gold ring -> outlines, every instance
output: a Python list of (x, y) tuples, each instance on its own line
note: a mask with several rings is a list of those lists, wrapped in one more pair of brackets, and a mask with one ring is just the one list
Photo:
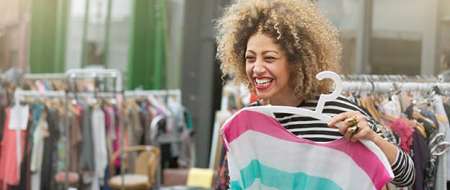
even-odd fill
[(357, 125), (359, 121), (358, 121), (356, 116), (353, 116), (348, 122), (348, 126), (352, 127), (353, 126)]
[(359, 130), (357, 116), (353, 116), (348, 122), (348, 126), (349, 126), (348, 130), (350, 130), (351, 136), (355, 135)]
[(356, 134), (356, 132), (357, 134), (360, 128), (356, 125), (355, 125), (351, 127), (349, 127), (349, 131), (350, 130), (352, 136)]

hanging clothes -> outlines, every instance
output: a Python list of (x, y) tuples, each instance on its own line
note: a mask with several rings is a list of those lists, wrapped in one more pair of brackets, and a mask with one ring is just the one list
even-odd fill
[(107, 140), (108, 154), (111, 155), (114, 153), (113, 147), (113, 143), (112, 142), (116, 137), (114, 128), (113, 128), (115, 120), (114, 119), (114, 110), (109, 106), (103, 106), (103, 110), (105, 115), (105, 120), (106, 132)]
[[(62, 189), (66, 184), (81, 190), (86, 189), (108, 189), (108, 180), (110, 176), (118, 174), (119, 168), (125, 165), (125, 172), (133, 172), (129, 166), (135, 166), (132, 159), (125, 157), (126, 164), (122, 165), (120, 158), (111, 162), (111, 156), (127, 146), (142, 145), (146, 143), (157, 145), (162, 142), (169, 142), (168, 154), (172, 158), (180, 157), (182, 152), (185, 157), (171, 160), (172, 163), (184, 163), (183, 167), (188, 167), (192, 161), (190, 159), (191, 134), (187, 127), (184, 108), (179, 104), (169, 106), (158, 97), (154, 98), (153, 102), (147, 98), (131, 98), (123, 104), (114, 104), (102, 99), (93, 101), (93, 105), (88, 104), (80, 95), (77, 100), (67, 104), (67, 110), (62, 101), (54, 101), (26, 99), (23, 103), (30, 104), (30, 120), (26, 130), (21, 131), (22, 141), (21, 154), (24, 159), (20, 162), (16, 155), (17, 148), (16, 143), (16, 131), (11, 131), (8, 126), (10, 115), (6, 116), (0, 147), (0, 190), (29, 190), (38, 189), (55, 190)], [(155, 129), (163, 131), (153, 133), (155, 135), (152, 139), (145, 136), (151, 136), (152, 121), (157, 124)], [(53, 87), (44, 81), (38, 85), (45, 89)], [(156, 122), (154, 115), (164, 116), (162, 122)], [(66, 172), (69, 178), (65, 180)], [(163, 109), (155, 105), (164, 106)], [(169, 134), (170, 138), (164, 139)], [(156, 105), (154, 101), (158, 101)]]
[[(441, 96), (436, 94), (433, 98), (433, 106), (436, 112), (436, 116), (439, 126), (439, 130), (438, 128), (439, 133), (445, 134), (447, 142), (447, 143), (450, 142), (450, 137), (449, 122), (443, 105), (443, 101)], [(449, 180), (448, 171), (448, 166), (450, 163), (448, 163), (448, 156), (450, 153), (448, 150), (446, 154), (442, 154), (439, 158), (439, 163), (440, 163), (437, 170), (436, 179), (436, 184), (435, 188), (438, 190), (442, 189), (445, 190), (447, 189), (446, 185), (447, 185), (446, 181)], [(446, 150), (449, 147), (447, 146)]]
[(129, 145), (131, 146), (135, 145), (139, 145), (143, 136), (143, 127), (140, 120), (139, 110), (139, 106), (137, 105), (135, 101), (128, 101), (126, 111), (127, 118), (127, 123), (126, 127), (128, 132)]
[(83, 139), (81, 129), (80, 123), (81, 119), (80, 114), (81, 114), (80, 109), (78, 105), (73, 105), (72, 109), (68, 114), (69, 125), (67, 131), (68, 129), (70, 135), (68, 139), (69, 146), (69, 150), (66, 150), (69, 157), (69, 163), (64, 163), (69, 165), (69, 171), (74, 172), (79, 172), (80, 170), (80, 162), (81, 144)]
[(106, 138), (105, 114), (102, 109), (98, 106), (94, 106), (92, 113), (92, 118), (91, 122), (92, 122), (91, 128), (92, 126), (92, 134), (95, 138), (93, 139), (94, 141), (95, 146), (93, 146), (94, 152), (95, 171), (96, 177), (98, 177), (101, 182), (104, 178), (104, 173), (108, 163), (107, 145)]
[(47, 115), (45, 111), (40, 115), (40, 117), (33, 133), (33, 143), (31, 159), (30, 171), (32, 172), (31, 183), (32, 190), (39, 190), (41, 185), (41, 171), (43, 159), (44, 149), (44, 139), (48, 137), (49, 136), (47, 120)]
[(390, 127), (395, 134), (399, 135), (400, 142), (399, 145), (402, 150), (409, 154), (413, 143), (412, 133), (413, 135), (414, 130), (413, 126), (410, 125), (410, 121), (406, 119), (402, 118), (396, 118), (390, 125)]
[[(414, 185), (414, 189), (445, 189), (448, 172), (448, 163), (442, 163), (443, 161), (448, 162), (447, 155), (443, 155), (448, 153), (446, 149), (450, 146), (447, 139), (448, 135), (448, 126), (449, 128), (448, 119), (442, 102), (442, 97), (436, 95), (429, 99), (429, 97), (423, 97), (417, 93), (413, 95), (410, 93), (401, 93), (399, 98), (397, 95), (389, 97), (389, 99), (383, 97), (383, 95), (379, 95), (378, 100), (382, 100), (380, 104), (367, 102), (367, 98), (362, 100), (363, 106), (368, 106), (372, 113), (376, 114), (381, 113), (381, 118), (387, 129), (393, 131), (400, 147), (406, 152), (410, 151), (410, 153), (414, 160), (416, 172), (416, 180)], [(397, 113), (405, 107), (404, 115)], [(394, 187), (390, 187), (390, 189), (398, 190), (402, 188)], [(377, 98), (373, 94), (371, 98)]]
[[(16, 141), (17, 143), (17, 137), (20, 138), (21, 146), (23, 148), (26, 141), (25, 137), (26, 133), (25, 131), (19, 131), (19, 136), (17, 136), (16, 130), (11, 130), (9, 126), (10, 112), (10, 108), (5, 109), (6, 117), (3, 130), (3, 137), (0, 146), (0, 188), (5, 189), (9, 186), (18, 185), (20, 181), (20, 165), (18, 162)], [(23, 152), (20, 152), (20, 155), (23, 155)]]
[(424, 136), (420, 135), (416, 130), (413, 134), (412, 159), (413, 157), (415, 169), (415, 177), (416, 175), (415, 181), (413, 186), (414, 190), (424, 190), (425, 188), (425, 181), (424, 183), (426, 169), (427, 167), (428, 160), (430, 160), (430, 154), (428, 145), (427, 140)]
[(52, 184), (53, 178), (56, 173), (55, 161), (57, 160), (56, 158), (57, 142), (61, 134), (60, 133), (58, 127), (60, 116), (57, 110), (53, 108), (49, 108), (47, 116), (48, 132), (48, 136), (44, 140), (44, 149), (42, 166), (41, 171), (41, 184), (40, 189), (53, 190)]
[(83, 139), (81, 143), (80, 168), (83, 172), (88, 172), (90, 173), (95, 171), (95, 164), (94, 149), (94, 137), (95, 137), (92, 133), (92, 128), (91, 124), (92, 118), (92, 112), (91, 107), (85, 104), (81, 104), (80, 106), (81, 116), (81, 125), (82, 137)]

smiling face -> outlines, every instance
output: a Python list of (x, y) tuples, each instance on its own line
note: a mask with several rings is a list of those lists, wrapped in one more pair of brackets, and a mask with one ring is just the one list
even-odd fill
[(249, 81), (254, 88), (258, 97), (275, 105), (284, 105), (295, 104), (298, 102), (293, 89), (289, 83), (290, 76), (288, 60), (284, 52), (279, 45), (274, 43), (273, 39), (269, 36), (258, 32), (250, 37), (247, 43), (247, 48), (245, 54), (246, 73)]

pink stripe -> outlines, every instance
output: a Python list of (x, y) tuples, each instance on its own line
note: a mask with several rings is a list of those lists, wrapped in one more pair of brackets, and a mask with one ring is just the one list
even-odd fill
[(383, 172), (376, 173), (377, 168), (382, 166), (374, 164), (372, 163), (382, 163), (376, 155), (361, 143), (353, 143), (348, 141), (343, 138), (326, 143), (318, 143), (298, 137), (289, 132), (274, 119), (264, 114), (252, 111), (244, 110), (237, 115), (222, 128), (224, 139), (229, 143), (231, 143), (242, 134), (249, 130), (256, 131), (281, 139), (293, 142), (302, 143), (331, 148), (345, 153), (352, 158), (359, 167), (363, 169), (372, 180), (377, 189), (381, 189), (391, 178), (388, 172), (383, 168)]

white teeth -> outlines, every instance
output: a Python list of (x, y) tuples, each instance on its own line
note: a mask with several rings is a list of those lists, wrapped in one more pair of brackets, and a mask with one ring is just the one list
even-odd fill
[(271, 79), (257, 79), (255, 80), (257, 84), (263, 84), (271, 82)]

